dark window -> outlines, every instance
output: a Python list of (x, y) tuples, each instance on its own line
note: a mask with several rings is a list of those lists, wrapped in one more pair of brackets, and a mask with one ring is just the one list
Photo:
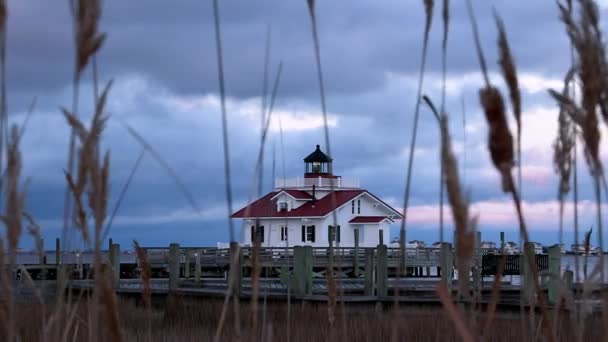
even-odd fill
[(301, 241), (304, 242), (306, 241), (306, 226), (304, 225), (302, 225), (301, 236)]
[(357, 214), (360, 214), (361, 212), (361, 205), (360, 200), (357, 200)]
[(355, 202), (354, 200), (350, 203), (352, 203), (352, 214), (355, 214)]
[(257, 230), (255, 226), (251, 226), (251, 241), (252, 243), (256, 242), (256, 239), (256, 238), (260, 240), (258, 242), (263, 243), (264, 241), (264, 226), (259, 226), (258, 225)]
[(339, 225), (335, 226), (331, 225), (328, 228), (328, 236), (329, 234), (328, 240), (334, 242), (340, 242), (340, 227)]
[(280, 202), (279, 205), (279, 211), (288, 211), (288, 203), (286, 202)]
[(306, 226), (306, 241), (311, 242), (315, 242), (315, 226), (313, 225), (309, 225), (311, 226)]
[(288, 227), (286, 226), (282, 226), (280, 227), (281, 231), (281, 241), (286, 241), (288, 237)]

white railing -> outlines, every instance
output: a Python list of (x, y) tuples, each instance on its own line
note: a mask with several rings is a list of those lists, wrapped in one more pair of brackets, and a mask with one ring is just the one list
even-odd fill
[(360, 181), (357, 179), (345, 179), (341, 177), (335, 178), (325, 178), (321, 177), (309, 178), (295, 177), (297, 178), (283, 179), (275, 179), (275, 188), (290, 188), (311, 187), (314, 185), (317, 187), (325, 187), (346, 188), (360, 188)]

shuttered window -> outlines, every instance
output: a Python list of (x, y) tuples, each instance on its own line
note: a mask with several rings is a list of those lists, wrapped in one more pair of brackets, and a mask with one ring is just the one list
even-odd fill
[(256, 230), (256, 226), (251, 226), (251, 242), (252, 244), (256, 242), (256, 235), (257, 233), (257, 238), (259, 238), (259, 242), (262, 243), (264, 242), (264, 226), (258, 226)]

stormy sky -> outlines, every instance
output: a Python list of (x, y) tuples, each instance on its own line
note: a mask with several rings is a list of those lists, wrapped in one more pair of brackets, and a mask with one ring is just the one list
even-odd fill
[[(195, 211), (172, 178), (150, 154), (145, 154), (117, 215), (110, 236), (127, 247), (136, 238), (144, 245), (166, 246), (171, 242), (209, 247), (228, 239), (228, 227), (217, 66), (211, 1), (106, 0), (100, 29), (108, 36), (97, 58), (100, 86), (113, 79), (108, 104), (109, 123), (103, 137), (104, 148), (111, 152), (111, 209), (143, 148), (124, 128), (124, 122), (136, 129), (176, 172), (200, 205), (200, 212)], [(317, 1), (317, 15), (334, 170), (336, 174), (361, 180), (362, 186), (397, 208), (402, 208), (406, 167), (420, 66), (424, 20), (422, 0), (383, 1)], [(276, 177), (294, 177), (303, 175), (303, 157), (325, 142), (311, 28), (305, 1), (221, 0), (220, 5), (234, 207), (237, 211), (254, 193), (254, 161), (259, 147), (266, 36), (270, 32), (270, 80), (274, 79), (280, 61), (284, 65), (266, 147), (264, 191), (271, 191), (273, 155)], [(59, 108), (72, 106), (74, 55), (73, 28), (68, 1), (10, 1), (8, 26), (7, 79), (10, 123), (21, 123), (34, 96), (38, 99), (22, 143), (23, 178), (30, 178), (26, 208), (39, 221), (48, 248), (61, 233), (69, 130)], [(570, 47), (553, 1), (473, 1), (481, 32), (481, 41), (494, 83), (505, 89), (497, 64), (496, 28), (492, 14), (493, 8), (504, 18), (523, 93), (523, 186), (524, 210), (532, 238), (547, 244), (557, 242), (557, 179), (552, 166), (552, 144), (556, 136), (558, 110), (546, 92), (548, 88), (560, 89), (570, 62)], [(467, 189), (484, 239), (498, 241), (498, 231), (506, 231), (508, 240), (518, 240), (514, 209), (509, 197), (502, 193), (496, 171), (492, 167), (486, 147), (487, 128), (476, 94), (482, 83), (466, 9), (462, 1), (454, 1), (450, 21), (446, 104), (454, 147), (461, 166), (462, 180)], [(428, 109), (421, 107), (408, 222), (408, 239), (437, 240), (439, 141), (437, 125)], [(431, 32), (423, 92), (439, 102), (441, 91), (441, 7), (437, 4)], [(594, 225), (595, 212), (592, 182), (582, 157), (579, 164), (580, 227), (585, 230)], [(94, 86), (89, 68), (81, 81), (79, 113), (87, 121), (91, 117)], [(565, 242), (573, 241), (572, 204), (566, 206)], [(33, 240), (25, 234), (20, 245), (30, 249)], [(607, 2), (600, 3), (602, 16), (608, 15)], [(602, 158), (606, 161), (608, 144), (602, 142)], [(282, 121), (283, 137), (279, 134), (278, 117)]]

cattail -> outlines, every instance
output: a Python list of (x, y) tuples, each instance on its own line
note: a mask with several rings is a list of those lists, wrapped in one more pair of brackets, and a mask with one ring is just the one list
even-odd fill
[(72, 0), (72, 10), (75, 17), (76, 41), (76, 59), (77, 73), (80, 74), (87, 64), (90, 58), (97, 52), (104, 42), (105, 34), (98, 32), (98, 26), (101, 15), (101, 0)]
[(510, 172), (514, 164), (514, 159), (513, 138), (509, 129), (506, 117), (503, 98), (498, 89), (492, 86), (487, 86), (484, 88), (480, 89), (479, 96), (489, 126), (488, 143), (488, 147), (492, 161), (495, 167), (500, 173), (502, 181), (502, 188), (504, 192), (509, 192), (513, 190), (509, 180), (511, 176)]
[(424, 2), (425, 14), (426, 18), (425, 23), (425, 36), (428, 36), (428, 34), (430, 30), (432, 22), (434, 4), (434, 0), (423, 0)]
[(14, 264), (14, 255), (16, 251), (22, 231), (22, 225), (21, 220), (25, 198), (25, 194), (19, 188), (19, 183), (22, 165), (21, 162), (21, 154), (19, 148), (18, 126), (12, 125), (11, 134), (8, 146), (7, 157), (7, 179), (6, 202), (6, 212), (3, 218), (7, 228), (7, 234), (9, 250), (9, 263)]

